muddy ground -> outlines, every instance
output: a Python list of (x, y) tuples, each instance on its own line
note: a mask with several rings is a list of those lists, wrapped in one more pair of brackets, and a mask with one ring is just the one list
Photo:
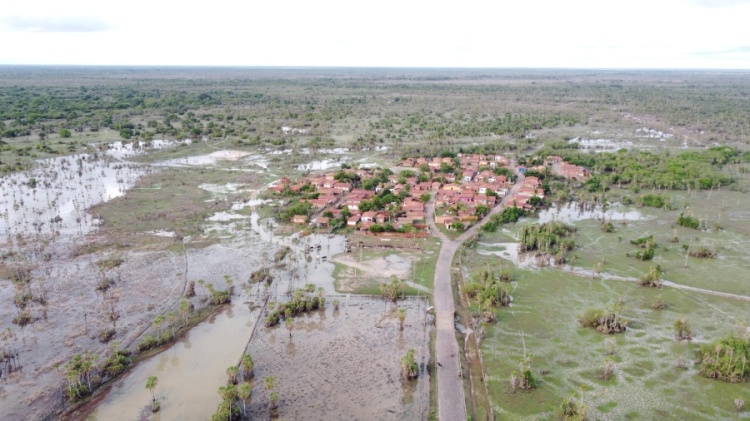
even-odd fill
[[(268, 405), (269, 392), (263, 388), (263, 378), (274, 375), (277, 380), (276, 390), (280, 397), (278, 413), (272, 414), (280, 419), (331, 419), (376, 420), (426, 419), (429, 411), (429, 375), (427, 369), (429, 357), (429, 332), (432, 328), (432, 322), (426, 313), (427, 301), (415, 299), (402, 301), (397, 304), (408, 311), (404, 331), (400, 331), (394, 307), (379, 300), (341, 296), (341, 308), (335, 311), (329, 303), (326, 312), (314, 312), (296, 319), (291, 338), (284, 326), (260, 329), (247, 349), (256, 361), (255, 378), (252, 401), (248, 409), (253, 419), (264, 419), (269, 416)], [(410, 347), (416, 350), (416, 361), (420, 364), (420, 376), (417, 381), (403, 382), (400, 377), (400, 359)]]

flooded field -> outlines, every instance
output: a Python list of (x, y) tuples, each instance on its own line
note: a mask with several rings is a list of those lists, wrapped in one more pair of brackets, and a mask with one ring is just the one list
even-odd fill
[[(400, 302), (398, 306), (407, 310), (405, 330), (400, 331), (395, 311), (381, 300), (347, 296), (338, 298), (341, 302), (340, 310), (333, 310), (329, 303), (326, 311), (316, 312), (296, 318), (291, 338), (284, 327), (260, 329), (247, 348), (256, 362), (253, 396), (249, 410), (253, 419), (264, 419), (268, 417), (268, 393), (264, 388), (261, 380), (268, 376), (275, 376), (280, 397), (278, 415), (279, 419), (353, 419), (364, 420), (425, 419), (429, 410), (429, 374), (425, 368), (429, 358), (429, 332), (432, 326), (426, 314), (427, 301), (414, 299)], [(417, 362), (420, 366), (420, 376), (417, 381), (404, 383), (401, 379), (399, 361), (409, 348), (415, 349)]]
[[(249, 273), (264, 265), (284, 243), (294, 248), (287, 263), (275, 270), (279, 281), (267, 292), (280, 301), (289, 290), (311, 282), (324, 288), (325, 293), (334, 293), (331, 257), (344, 249), (343, 237), (312, 236), (301, 239), (296, 236), (277, 236), (274, 222), (260, 219), (252, 209), (267, 202), (256, 197), (267, 181), (236, 181), (238, 170), (268, 171), (268, 157), (232, 151), (215, 151), (209, 155), (158, 162), (132, 163), (125, 160), (161, 151), (195, 148), (192, 142), (155, 141), (151, 142), (118, 142), (94, 147), (97, 152), (40, 160), (32, 171), (9, 174), (0, 179), (0, 234), (4, 247), (1, 267), (6, 278), (19, 269), (30, 269), (29, 294), (46, 297), (42, 304), (32, 303), (24, 307), (32, 322), (22, 328), (10, 322), (20, 312), (12, 304), (20, 286), (9, 282), (0, 283), (2, 352), (18, 353), (18, 368), (12, 373), (3, 372), (0, 399), (6, 416), (18, 419), (41, 419), (60, 408), (62, 397), (60, 386), (67, 361), (74, 355), (88, 350), (106, 357), (109, 345), (98, 340), (99, 333), (111, 328), (115, 333), (111, 340), (132, 348), (157, 315), (175, 308), (188, 280), (202, 280), (223, 289), (226, 276), (234, 280), (240, 304), (189, 334), (184, 341), (174, 347), (168, 365), (157, 363), (166, 357), (156, 357), (119, 382), (94, 419), (111, 419), (109, 401), (137, 402), (143, 388), (139, 376), (157, 365), (163, 373), (165, 387), (177, 383), (186, 364), (175, 364), (197, 356), (186, 351), (206, 334), (209, 344), (223, 333), (228, 346), (215, 355), (215, 364), (222, 365), (215, 376), (223, 378), (226, 366), (235, 363), (250, 337), (237, 338), (232, 323), (254, 323), (244, 298), (261, 293), (260, 289), (244, 289)], [(206, 191), (214, 203), (244, 198), (206, 217), (201, 223), (204, 235), (181, 238), (168, 223), (151, 223), (141, 220), (126, 227), (142, 239), (130, 244), (134, 237), (107, 238), (118, 233), (106, 227), (129, 221), (112, 212), (113, 221), (94, 218), (88, 210), (116, 199), (123, 212), (128, 212), (128, 200), (139, 180), (175, 167), (187, 167), (193, 168), (228, 167), (224, 179), (219, 172), (195, 189)], [(214, 385), (199, 393), (205, 401), (181, 394), (176, 386), (164, 391), (164, 410), (178, 411), (170, 402), (211, 402), (206, 410), (213, 411), (218, 398)], [(161, 184), (137, 187), (157, 198), (171, 195)], [(115, 281), (105, 294), (96, 288), (105, 277)], [(97, 251), (97, 244), (115, 244), (120, 250)], [(313, 253), (304, 254), (312, 244), (322, 245)], [(114, 323), (107, 320), (110, 311), (117, 315)], [(201, 306), (201, 292), (193, 304)], [(175, 372), (163, 371), (166, 366), (175, 368)], [(206, 375), (216, 367), (204, 367)], [(112, 267), (101, 265), (111, 260)], [(212, 237), (215, 244), (205, 242)]]
[(83, 154), (65, 157), (40, 160), (37, 168), (29, 172), (15, 173), (0, 178), (0, 238), (5, 242), (13, 238), (39, 235), (47, 239), (64, 235), (68, 240), (74, 237), (80, 237), (90, 232), (97, 223), (87, 212), (87, 208), (100, 203), (121, 196), (142, 176), (150, 170), (140, 165), (125, 163), (115, 163), (100, 155)]
[[(529, 254), (518, 255), (515, 239), (520, 224), (535, 222), (536, 218), (527, 218), (499, 233), (483, 236), (475, 249), (464, 256), (464, 270), (470, 278), (478, 266), (511, 268), (514, 283), (512, 306), (498, 311), (498, 323), (484, 325), (481, 349), (491, 402), (498, 419), (540, 420), (559, 417), (559, 405), (572, 394), (585, 403), (590, 419), (735, 419), (738, 415), (733, 403), (735, 398), (748, 398), (746, 386), (707, 379), (699, 375), (695, 360), (701, 346), (735, 332), (737, 323), (750, 321), (750, 284), (742, 274), (750, 270), (747, 260), (749, 231), (744, 221), (747, 196), (736, 192), (715, 193), (709, 202), (708, 191), (697, 194), (674, 194), (673, 201), (678, 208), (673, 210), (611, 207), (607, 209), (581, 210), (580, 206), (571, 204), (541, 212), (539, 222), (555, 220), (574, 224), (578, 229), (573, 238), (577, 247), (570, 253), (567, 265), (556, 267), (550, 261), (541, 262)], [(622, 317), (628, 320), (628, 331), (618, 335), (604, 335), (579, 326), (577, 318), (586, 308), (604, 308), (623, 301)], [(510, 376), (525, 355), (531, 356), (533, 373), (539, 381), (539, 387), (529, 392), (510, 392)], [(676, 226), (675, 221), (681, 211), (721, 221), (722, 229), (698, 230)], [(630, 241), (652, 234), (657, 245), (654, 261), (641, 261), (627, 255), (637, 249)], [(664, 283), (662, 288), (638, 287), (636, 280), (654, 264), (662, 265)], [(674, 321), (686, 314), (695, 334), (692, 341), (675, 341)], [(685, 249), (701, 244), (717, 248), (717, 258), (685, 258)], [(606, 381), (602, 374), (606, 361), (614, 362), (614, 375)], [(614, 222), (615, 233), (602, 232), (600, 219)], [(651, 308), (660, 295), (666, 304), (665, 310)], [(594, 264), (601, 264), (600, 273), (592, 274)], [(716, 203), (724, 204), (719, 209), (711, 210)]]

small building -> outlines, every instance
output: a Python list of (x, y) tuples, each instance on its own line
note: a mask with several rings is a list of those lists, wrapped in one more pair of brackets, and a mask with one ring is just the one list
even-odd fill
[(305, 215), (294, 215), (292, 218), (292, 223), (295, 224), (306, 224), (308, 221), (308, 217)]
[(347, 226), (356, 226), (357, 224), (360, 220), (360, 214), (356, 214), (350, 216), (347, 221)]
[(330, 218), (322, 216), (316, 218), (315, 223), (316, 226), (322, 228), (326, 228), (328, 227), (330, 222)]

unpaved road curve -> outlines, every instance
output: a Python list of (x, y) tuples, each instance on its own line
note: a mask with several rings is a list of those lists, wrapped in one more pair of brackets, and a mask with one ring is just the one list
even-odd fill
[(441, 239), (442, 243), (436, 267), (434, 285), (434, 299), (436, 315), (436, 357), (438, 364), (437, 371), (438, 417), (440, 421), (461, 421), (466, 419), (466, 411), (463, 381), (461, 374), (458, 343), (456, 339), (455, 322), (455, 310), (451, 285), (451, 263), (456, 252), (464, 241), (473, 237), (477, 232), (489, 219), (490, 215), (498, 213), (511, 201), (523, 182), (523, 176), (519, 176), (512, 190), (499, 205), (492, 209), (489, 215), (462, 234), (455, 240), (451, 241), (436, 227), (434, 220), (434, 197), (428, 203), (426, 207), (426, 217), (429, 229), (436, 236)]

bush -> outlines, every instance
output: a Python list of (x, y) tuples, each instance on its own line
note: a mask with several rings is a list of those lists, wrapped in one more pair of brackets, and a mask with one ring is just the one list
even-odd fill
[(590, 308), (585, 311), (578, 319), (579, 323), (584, 327), (592, 328), (601, 333), (612, 334), (624, 332), (627, 328), (627, 321), (619, 316), (615, 310), (606, 310)]
[(650, 268), (649, 271), (640, 277), (638, 283), (640, 286), (657, 287), (661, 287), (661, 277), (662, 271), (660, 265), (657, 265)]
[(700, 373), (705, 377), (733, 383), (741, 382), (750, 376), (750, 344), (747, 339), (734, 336), (730, 336), (701, 347)]
[(111, 340), (114, 336), (116, 332), (114, 328), (106, 328), (99, 332), (98, 337), (98, 338), (101, 343), (105, 343)]
[(401, 360), (401, 374), (403, 378), (407, 380), (411, 380), (417, 378), (419, 374), (419, 367), (414, 356), (415, 350), (410, 348)]
[(646, 194), (638, 197), (638, 205), (641, 206), (656, 208), (662, 208), (666, 207), (670, 200), (664, 195), (658, 194)]
[(158, 345), (158, 339), (154, 336), (150, 335), (146, 335), (136, 346), (136, 351), (140, 353), (154, 348)]
[(696, 229), (700, 229), (700, 223), (699, 219), (691, 216), (687, 216), (681, 213), (677, 220), (677, 224), (681, 226)]

